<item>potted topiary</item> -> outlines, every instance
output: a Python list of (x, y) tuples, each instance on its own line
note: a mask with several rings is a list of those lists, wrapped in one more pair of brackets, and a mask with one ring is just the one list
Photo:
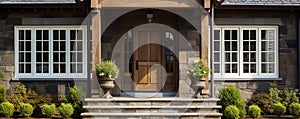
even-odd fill
[(201, 98), (200, 92), (206, 87), (206, 81), (205, 77), (209, 74), (210, 70), (208, 66), (206, 64), (204, 60), (200, 59), (197, 60), (193, 63), (189, 65), (187, 74), (191, 80), (191, 87), (193, 87), (195, 89), (196, 93), (195, 97), (197, 98)]
[(116, 64), (112, 61), (102, 61), (101, 63), (96, 65), (96, 72), (97, 78), (101, 88), (104, 90), (104, 94), (103, 98), (110, 98), (113, 96), (110, 94), (110, 90), (115, 87), (114, 82), (114, 81), (118, 76), (119, 74), (119, 70)]

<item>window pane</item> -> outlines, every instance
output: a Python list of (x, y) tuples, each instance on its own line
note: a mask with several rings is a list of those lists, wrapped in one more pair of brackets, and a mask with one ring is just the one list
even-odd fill
[(232, 51), (237, 51), (238, 47), (237, 49), (238, 45), (237, 47), (237, 43), (238, 42), (234, 41), (232, 43)]
[(83, 46), (81, 41), (79, 42), (77, 42), (77, 51), (82, 51)]
[(237, 30), (232, 30), (232, 40), (237, 40), (238, 35), (237, 34)]
[(58, 64), (54, 64), (53, 67), (53, 73), (59, 73), (59, 65)]
[(232, 62), (237, 62), (237, 53), (232, 53)]
[(249, 53), (243, 53), (243, 62), (249, 62)]
[(60, 73), (66, 73), (66, 69), (65, 71), (66, 67), (65, 69), (66, 65), (64, 64), (60, 64)]
[(256, 73), (256, 64), (251, 64), (251, 73)]
[(25, 69), (24, 71), (25, 65), (23, 64), (19, 64), (19, 73), (25, 73)]
[(261, 40), (266, 40), (266, 30), (261, 30)]
[(78, 40), (82, 40), (83, 39), (82, 30), (78, 30), (77, 39)]
[(26, 40), (31, 40), (31, 31), (30, 30), (26, 30)]
[(58, 30), (53, 30), (53, 40), (58, 40), (59, 38), (59, 34)]
[(76, 38), (76, 31), (74, 30), (70, 30), (70, 38), (71, 40), (75, 40)]
[(83, 61), (83, 57), (82, 53), (77, 53), (77, 62), (82, 62)]
[(256, 53), (251, 53), (251, 62), (256, 62)]
[(71, 57), (70, 58), (71, 62), (76, 62), (76, 56), (77, 58), (76, 54), (78, 53), (71, 53)]
[(60, 40), (66, 40), (66, 31), (64, 30), (60, 30)]
[(48, 30), (44, 30), (43, 33), (43, 40), (49, 40), (49, 31)]
[(218, 41), (219, 39), (220, 41), (220, 30), (214, 30), (214, 40)]
[(25, 43), (26, 48), (26, 51), (31, 51), (31, 41), (27, 41), (25, 42), (26, 44)]
[(243, 30), (243, 40), (249, 40), (249, 31), (247, 30)]
[(214, 64), (214, 73), (220, 73), (220, 64)]
[(251, 30), (250, 33), (250, 39), (252, 40), (256, 40), (256, 31), (255, 30)]
[(60, 62), (66, 62), (66, 53), (60, 53)]
[(225, 30), (225, 40), (230, 40), (230, 30)]
[(24, 45), (24, 41), (20, 41), (19, 44), (19, 51), (24, 51), (25, 50)]
[(36, 53), (36, 61), (38, 62), (42, 62), (42, 53), (38, 53), (40, 52)]
[(220, 51), (220, 42), (219, 41), (215, 41), (214, 44), (214, 51)]
[(19, 53), (19, 62), (24, 62), (25, 61), (25, 57), (24, 59), (25, 55), (24, 53)]
[(249, 51), (249, 41), (244, 41), (243, 44), (243, 51)]
[(42, 42), (41, 41), (37, 41), (36, 44), (36, 51), (42, 51)]
[(24, 73), (31, 73), (31, 65), (30, 64), (26, 64), (26, 68), (25, 66), (26, 72)]
[(230, 64), (225, 64), (225, 73), (231, 73), (230, 70), (231, 72)]
[(19, 30), (19, 40), (24, 40), (24, 34), (25, 36), (24, 31), (24, 30)]
[(76, 64), (72, 64), (70, 65), (71, 73), (76, 73)]
[(53, 50), (55, 51), (59, 51), (59, 42), (57, 41), (53, 41)]
[(26, 53), (26, 62), (31, 62), (31, 53)]
[(36, 40), (42, 40), (42, 30), (36, 30)]
[(225, 62), (230, 62), (230, 53), (225, 53)]
[(249, 73), (249, 64), (244, 64), (243, 67), (243, 72), (245, 73)]
[(49, 58), (48, 53), (44, 52), (43, 55), (43, 62), (49, 62)]
[(42, 64), (36, 64), (36, 73), (42, 73), (42, 68), (43, 70)]
[(220, 53), (214, 53), (214, 62), (220, 62)]
[(66, 51), (66, 46), (65, 41), (61, 41), (60, 44), (60, 51)]
[(256, 42), (255, 41), (251, 41), (250, 43), (250, 47), (251, 51), (256, 51)]
[(230, 42), (229, 41), (225, 41), (225, 51), (230, 51)]
[(237, 69), (237, 64), (232, 64), (232, 73), (237, 73), (238, 67)]
[(48, 41), (44, 41), (43, 44), (43, 51), (49, 51), (49, 46), (48, 43), (49, 45)]
[(76, 51), (76, 48), (75, 41), (71, 41), (70, 44), (71, 44), (70, 47), (71, 52), (72, 51)]
[(55, 62), (59, 62), (59, 53), (53, 53), (53, 61)]
[(83, 68), (82, 64), (77, 64), (77, 73), (83, 73), (82, 67)]

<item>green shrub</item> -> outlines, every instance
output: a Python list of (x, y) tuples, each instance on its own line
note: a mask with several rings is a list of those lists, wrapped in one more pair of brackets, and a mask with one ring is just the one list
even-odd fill
[(0, 105), (0, 114), (6, 117), (11, 117), (13, 115), (14, 111), (14, 105), (12, 103), (8, 102), (2, 102)]
[(225, 118), (230, 119), (238, 119), (241, 117), (239, 116), (240, 114), (239, 115), (240, 111), (236, 106), (232, 105), (228, 106), (227, 106), (224, 111), (224, 114)]
[(289, 110), (292, 115), (296, 117), (300, 117), (300, 104), (298, 103), (293, 103), (292, 105), (291, 103)]
[(219, 95), (220, 101), (221, 106), (222, 104), (222, 108), (223, 112), (225, 110), (224, 108), (230, 105), (233, 105), (237, 107), (240, 111), (239, 115), (241, 118), (245, 117), (246, 113), (246, 109), (245, 107), (246, 105), (242, 99), (239, 89), (235, 88), (237, 87), (231, 86), (227, 86), (229, 87), (221, 88), (220, 93), (220, 97)]
[(60, 107), (59, 108), (59, 112), (62, 117), (69, 118), (73, 113), (74, 109), (71, 104), (69, 104), (61, 103)]
[(279, 103), (274, 104), (274, 109), (273, 107), (274, 113), (275, 114), (280, 117), (281, 116), (285, 114), (286, 112), (286, 108), (282, 103), (278, 102)]
[(27, 103), (21, 103), (20, 106), (20, 110), (19, 108), (20, 114), (20, 116), (23, 116), (28, 117), (32, 115), (33, 111), (33, 106), (31, 104)]
[(52, 117), (55, 113), (56, 115), (56, 108), (55, 104), (47, 105), (49, 104), (44, 104), (41, 108), (42, 114), (48, 117)]
[(15, 106), (16, 111), (19, 111), (19, 107), (20, 103), (22, 103), (26, 101), (27, 99), (26, 89), (25, 85), (24, 85), (21, 83), (17, 83), (10, 98), (10, 102)]
[(261, 111), (260, 107), (259, 107), (256, 105), (251, 105), (250, 107), (249, 105), (248, 113), (250, 117), (255, 118), (259, 117), (261, 115)]
[(6, 87), (2, 85), (0, 85), (0, 103), (7, 101), (6, 100), (6, 95), (7, 95), (6, 91)]
[(74, 109), (74, 111), (73, 116), (75, 117), (79, 117), (82, 111), (82, 109), (83, 103), (81, 99), (83, 99), (84, 98), (82, 90), (79, 89), (79, 87), (75, 86), (71, 87), (70, 88), (70, 93), (66, 96), (66, 100), (68, 100), (65, 102), (72, 104), (72, 105)]
[(253, 95), (249, 101), (248, 105), (256, 105), (260, 107), (263, 114), (272, 114), (273, 112), (273, 105), (277, 102), (271, 98), (269, 94), (264, 93), (261, 93)]
[(280, 102), (289, 109), (289, 106), (294, 103), (299, 103), (299, 97), (297, 95), (299, 91), (298, 89), (291, 89), (285, 88), (282, 90), (281, 90), (277, 88), (276, 89), (276, 84), (271, 84), (272, 88), (269, 89), (269, 93), (272, 99), (273, 99), (278, 102)]

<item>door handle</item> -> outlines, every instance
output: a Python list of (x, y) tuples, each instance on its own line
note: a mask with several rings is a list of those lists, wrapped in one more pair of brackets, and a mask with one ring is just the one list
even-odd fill
[(136, 61), (136, 70), (139, 70), (139, 65), (137, 64), (139, 64), (137, 59)]

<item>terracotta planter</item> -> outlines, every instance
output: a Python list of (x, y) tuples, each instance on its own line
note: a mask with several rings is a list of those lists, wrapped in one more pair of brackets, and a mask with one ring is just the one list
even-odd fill
[(98, 83), (99, 81), (100, 87), (104, 90), (104, 94), (103, 98), (112, 98), (112, 94), (111, 96), (110, 91), (113, 87), (114, 89), (115, 84), (114, 83), (115, 78), (98, 78)]
[(191, 87), (195, 90), (195, 94), (194, 97), (197, 98), (202, 98), (201, 93), (201, 92), (205, 87), (206, 89), (206, 82), (205, 78), (197, 79), (199, 78), (193, 78), (195, 79), (190, 79), (192, 80), (191, 83)]

